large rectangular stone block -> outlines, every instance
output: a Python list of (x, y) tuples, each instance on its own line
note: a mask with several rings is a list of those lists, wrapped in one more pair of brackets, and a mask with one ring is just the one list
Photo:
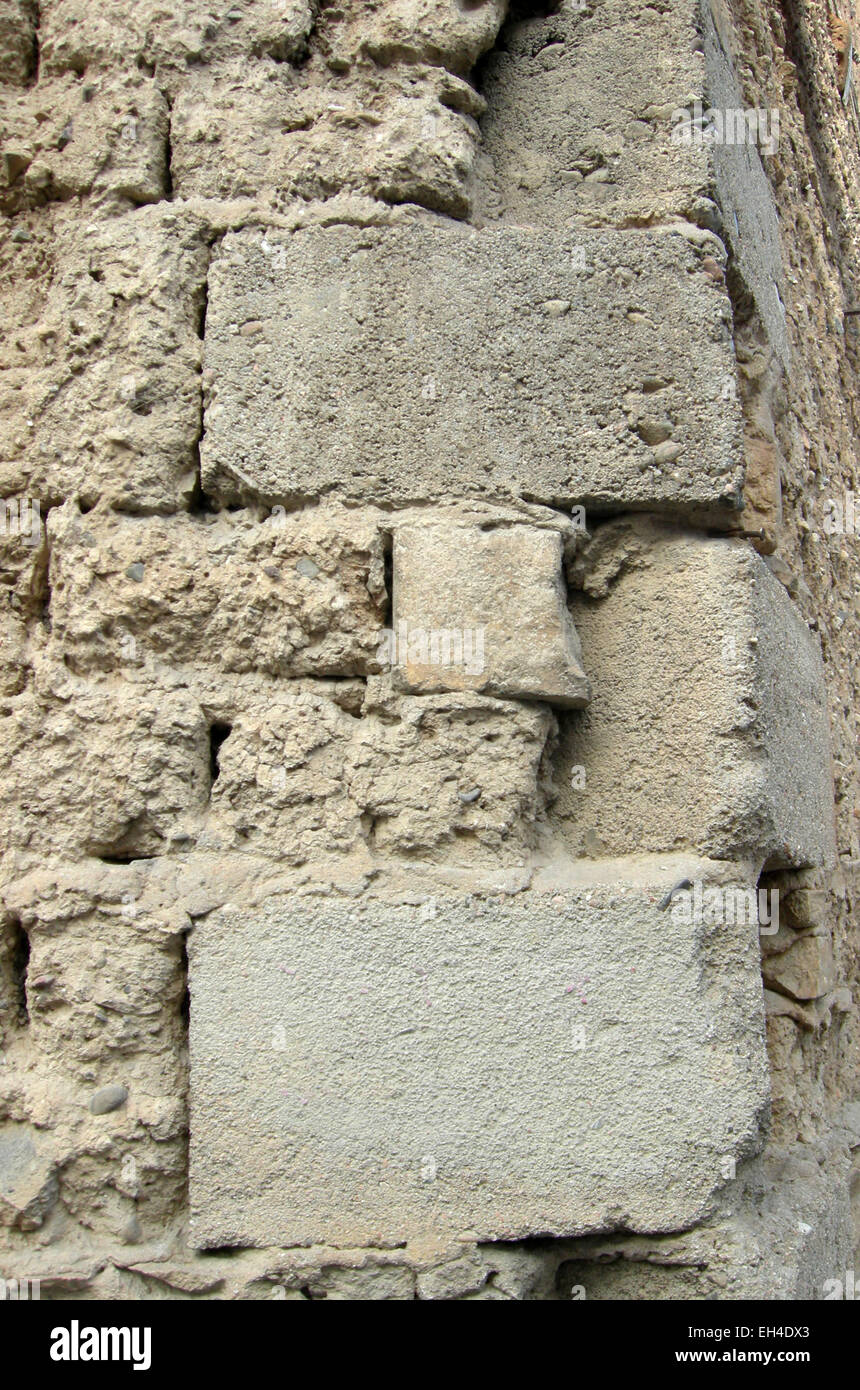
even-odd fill
[(483, 146), (476, 173), (476, 208), (482, 218), (553, 227), (585, 215), (590, 225), (645, 226), (682, 218), (718, 231), (733, 252), (733, 270), (741, 275), (777, 351), (786, 363), (788, 353), (779, 221), (764, 164), (778, 151), (779, 112), (748, 110), (738, 77), (743, 65), (744, 40), (735, 28), (724, 0), (676, 0), (660, 9), (623, 0), (604, 0), (599, 7), (564, 5), (545, 17), (511, 20), (484, 67), (481, 86), (489, 107), (482, 121)]
[(679, 509), (723, 516), (737, 506), (741, 482), (739, 406), (733, 394), (734, 370), (729, 299), (703, 266), (701, 250), (677, 232), (548, 230), (513, 227), (479, 231), (417, 222), (413, 225), (316, 227), (291, 234), (246, 230), (227, 236), (211, 273), (205, 351), (208, 398), (201, 458), (205, 490), (227, 503), (258, 495), (272, 503), (329, 493), (388, 504), (456, 497)]
[(560, 793), (554, 812), (564, 838), (575, 854), (603, 855), (666, 852), (689, 846), (717, 858), (755, 858), (772, 868), (830, 863), (836, 855), (826, 686), (819, 644), (779, 581), (746, 542), (723, 539), (708, 540), (656, 522), (624, 520), (600, 528), (573, 578), (584, 586), (571, 605), (592, 687), (592, 701), (585, 712), (563, 717)]
[(205, 825), (208, 843), (221, 848), (274, 856), (293, 865), (355, 850), (385, 855), (454, 858), (456, 862), (522, 863), (534, 841), (544, 805), (544, 755), (556, 721), (547, 708), (493, 699), (470, 693), (396, 697), (382, 677), (370, 679), (361, 708), (346, 710), (324, 691), (269, 691), (262, 697), (242, 699), (230, 732), (218, 751), (219, 768)]
[(203, 8), (193, 0), (181, 0), (168, 7), (155, 0), (116, 0), (109, 11), (90, 5), (82, 7), (73, 0), (42, 0), (40, 30), (42, 69), (48, 73), (68, 71), (95, 73), (106, 68), (154, 67), (163, 85), (180, 83), (190, 67), (262, 54), (279, 61), (290, 61), (303, 55), (314, 16), (311, 0), (279, 0), (275, 3), (221, 3)]
[(714, 208), (704, 195), (709, 185), (709, 147), (673, 144), (671, 113), (703, 90), (704, 66), (697, 31), (699, 0), (677, 0), (659, 8), (624, 0), (602, 0), (599, 6), (563, 4), (544, 16), (512, 17), (484, 67), (481, 86), (489, 107), (481, 125), (484, 138), (476, 201), (480, 214), (513, 222), (557, 226), (576, 216), (586, 216), (591, 224), (636, 226), (681, 217), (693, 220)]
[[(615, 1229), (667, 1231), (698, 1220), (738, 1159), (757, 1150), (768, 1091), (755, 925), (703, 929), (659, 908), (659, 900), (680, 872), (676, 859), (630, 869), (616, 863), (589, 878), (559, 874), (519, 897), (439, 895), (419, 881), (375, 899), (304, 894), (272, 899), (255, 912), (225, 909), (196, 927), (190, 942), (191, 1028), (191, 1199), (194, 1245), (376, 1244), (410, 1240), (494, 1239)], [(742, 883), (738, 869), (688, 859), (687, 875)]]

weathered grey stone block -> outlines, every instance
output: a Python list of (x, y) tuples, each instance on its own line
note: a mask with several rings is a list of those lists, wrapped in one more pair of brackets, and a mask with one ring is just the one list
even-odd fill
[[(288, 234), (247, 230), (227, 236), (211, 272), (206, 337), (208, 400), (201, 454), (204, 488), (226, 503), (259, 495), (269, 503), (334, 493), (397, 504), (452, 496), (677, 509), (723, 515), (737, 505), (741, 481), (739, 405), (724, 395), (734, 379), (730, 305), (725, 293), (701, 267), (700, 253), (683, 235), (672, 233), (551, 231), (509, 227), (480, 231), (417, 223), (413, 226), (315, 228)], [(654, 449), (638, 430), (643, 400), (669, 422), (670, 435)]]
[(586, 215), (591, 225), (643, 225), (678, 217), (718, 230), (733, 253), (735, 265), (753, 296), (773, 346), (787, 364), (788, 347), (779, 223), (764, 163), (778, 151), (779, 113), (749, 111), (736, 74), (743, 65), (741, 43), (722, 0), (676, 0), (659, 11), (624, 0), (606, 0), (592, 10), (565, 5), (545, 18), (508, 24), (501, 42), (486, 62), (482, 85), (489, 107), (482, 121), (483, 148), (474, 179), (477, 211), (484, 217), (534, 225), (557, 226)]
[[(677, 863), (640, 866), (609, 865), (589, 882), (562, 874), (518, 898), (449, 896), (407, 890), (387, 900), (294, 895), (270, 901), (256, 912), (225, 909), (196, 928), (190, 942), (191, 1022), (191, 1198), (194, 1245), (378, 1244), (472, 1233), (473, 1240), (584, 1232), (619, 1227), (660, 1232), (700, 1218), (735, 1160), (757, 1149), (768, 1088), (755, 927), (685, 925), (656, 904), (678, 871)], [(742, 882), (737, 870), (689, 860), (688, 873)]]
[(673, 144), (671, 113), (703, 90), (704, 65), (697, 34), (699, 0), (677, 0), (658, 9), (625, 0), (602, 0), (599, 6), (560, 5), (545, 17), (512, 19), (484, 66), (481, 85), (489, 106), (482, 123), (484, 153), (477, 171), (475, 204), (481, 214), (520, 223), (557, 226), (576, 216), (586, 216), (590, 222), (632, 226), (682, 217), (695, 221), (716, 211), (704, 194), (709, 186), (709, 148)]
[(468, 689), (504, 697), (541, 699), (571, 708), (587, 704), (589, 690), (576, 631), (568, 611), (562, 568), (562, 537), (560, 532), (519, 525), (490, 528), (430, 521), (396, 528), (393, 550), (393, 626), (390, 641), (394, 670), (407, 688), (418, 691)]
[[(720, 139), (706, 143), (724, 224), (726, 242), (733, 254), (735, 270), (742, 277), (767, 332), (767, 338), (787, 368), (790, 354), (788, 328), (781, 290), (785, 291), (779, 220), (773, 194), (763, 163), (777, 154), (779, 139), (779, 111), (748, 111), (738, 76), (743, 60), (739, 40), (723, 0), (708, 0), (700, 6), (706, 70), (707, 109), (715, 111), (723, 123)], [(747, 123), (747, 139), (739, 139), (742, 115)]]
[(592, 700), (586, 712), (565, 717), (560, 796), (555, 811), (573, 851), (595, 855), (664, 851), (690, 846), (719, 858), (755, 857), (772, 868), (830, 863), (835, 855), (827, 699), (819, 646), (784, 589), (757, 554), (742, 541), (702, 539), (652, 522), (622, 522), (601, 529), (577, 573), (585, 589), (571, 604), (592, 686)]

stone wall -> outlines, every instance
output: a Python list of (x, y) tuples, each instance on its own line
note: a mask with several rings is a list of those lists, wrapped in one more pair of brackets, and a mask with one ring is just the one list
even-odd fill
[(860, 1225), (856, 875), (860, 860), (852, 637), (860, 623), (853, 510), (857, 415), (860, 123), (821, 4), (748, 0), (510, 0), (212, 0), (211, 5), (0, 0), (0, 251), (4, 321), (0, 405), (2, 519), (0, 975), (0, 1276), (40, 1278), (43, 1298), (821, 1298), (855, 1264)]

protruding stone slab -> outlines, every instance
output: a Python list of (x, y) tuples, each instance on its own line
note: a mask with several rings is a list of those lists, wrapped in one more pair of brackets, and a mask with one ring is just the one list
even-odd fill
[[(588, 881), (565, 876), (518, 897), (441, 895), (412, 888), (384, 900), (295, 895), (271, 900), (257, 912), (223, 910), (195, 928), (191, 941), (191, 1198), (194, 1246), (387, 1243), (416, 1239), (499, 1239), (624, 1228), (647, 1231), (673, 1230), (699, 1219), (737, 1160), (757, 1150), (768, 1088), (755, 925), (703, 927), (657, 905), (680, 870), (676, 861), (611, 865)], [(688, 860), (687, 875), (743, 882), (737, 868)]]
[[(730, 304), (724, 289), (702, 266), (702, 250), (676, 232), (445, 228), (416, 221), (415, 225), (315, 227), (290, 234), (249, 229), (227, 236), (211, 271), (206, 332), (208, 400), (201, 451), (204, 489), (227, 504), (259, 496), (270, 502), (301, 500), (333, 491), (349, 498), (398, 504), (455, 497), (658, 508), (724, 515), (737, 506), (741, 482), (740, 409), (735, 396)], [(657, 442), (639, 426), (651, 414), (668, 423)]]
[(624, 520), (599, 529), (574, 578), (585, 589), (571, 604), (593, 690), (588, 711), (564, 717), (559, 800), (554, 809), (572, 853), (594, 855), (671, 851), (688, 845), (717, 858), (755, 858), (772, 868), (830, 863), (836, 855), (826, 687), (819, 645), (787, 593), (758, 555), (743, 541), (702, 538), (656, 522)]
[(561, 532), (520, 525), (486, 528), (433, 521), (396, 528), (393, 551), (394, 623), (390, 638), (394, 668), (400, 682), (413, 691), (471, 690), (503, 697), (539, 699), (569, 707), (584, 707), (590, 695), (578, 637), (568, 611), (562, 567)]

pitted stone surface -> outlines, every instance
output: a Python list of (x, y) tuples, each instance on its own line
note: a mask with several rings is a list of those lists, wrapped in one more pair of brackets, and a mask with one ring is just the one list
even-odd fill
[(699, 0), (677, 0), (658, 9), (635, 0), (602, 0), (598, 7), (565, 0), (545, 15), (512, 16), (482, 72), (482, 89), (489, 107), (482, 122), (483, 146), (476, 169), (476, 205), (481, 215), (523, 224), (562, 225), (572, 216), (587, 216), (591, 225), (644, 226), (676, 215), (711, 226), (717, 210), (708, 197), (710, 148), (673, 143), (671, 113), (703, 88), (705, 73), (697, 32)]
[[(0, 0), (0, 522), (0, 731), (4, 820), (0, 867), (0, 1275), (42, 1281), (42, 1298), (567, 1299), (575, 1282), (595, 1298), (842, 1298), (856, 1243), (860, 1142), (855, 998), (858, 838), (856, 525), (856, 235), (860, 167), (842, 50), (827, 30), (828, 7), (742, 0), (215, 0)], [(486, 691), (402, 692), (374, 669), (380, 627), (393, 623), (387, 540), (444, 512), (451, 523), (561, 534), (594, 704), (564, 710), (563, 606), (545, 603), (558, 540), (531, 541), (492, 570), (499, 646)], [(686, 929), (666, 896), (688, 878), (757, 880), (780, 892), (780, 930), (761, 939), (709, 925)], [(781, 121), (774, 150), (673, 139), (678, 117), (700, 103)], [(487, 599), (478, 555), (449, 553), (433, 577), (427, 541), (428, 617), (453, 621), (452, 603)], [(187, 939), (192, 932), (194, 1198), (204, 1255), (173, 1239), (189, 1229)], [(748, 554), (734, 572), (708, 530), (744, 530), (791, 596)], [(833, 820), (817, 644), (828, 674), (839, 864), (828, 872)], [(768, 1146), (753, 1160), (765, 1083), (761, 1046), (761, 967), (773, 1097)], [(574, 557), (567, 504), (585, 500), (593, 545)], [(643, 509), (683, 520), (683, 535), (630, 518)], [(338, 1243), (285, 1248), (280, 1240), (320, 1229)], [(596, 1228), (583, 1240), (505, 1237)], [(211, 1248), (248, 1230), (261, 1248)]]
[(376, 1243), (468, 1232), (481, 1239), (581, 1233), (619, 1226), (651, 1232), (686, 1225), (702, 1215), (732, 1160), (756, 1150), (767, 1089), (755, 926), (685, 927), (658, 907), (658, 879), (616, 875), (586, 887), (559, 876), (550, 889), (507, 900), (408, 894), (401, 902), (291, 895), (251, 912), (225, 909), (196, 928), (190, 942), (191, 1028), (191, 1199), (194, 1246)]
[(366, 847), (374, 853), (520, 864), (534, 842), (545, 802), (545, 749), (557, 726), (547, 707), (502, 701), (468, 692), (419, 697), (393, 694), (385, 677), (369, 679), (364, 704), (347, 710), (321, 692), (268, 690), (260, 696), (246, 695), (219, 752), (219, 775), (213, 787), (205, 829), (208, 842), (226, 850), (273, 855), (285, 863), (300, 864)]
[[(549, 231), (509, 227), (477, 231), (417, 223), (413, 226), (316, 228), (287, 235), (247, 230), (227, 236), (210, 274), (205, 356), (208, 399), (200, 451), (205, 491), (227, 503), (257, 495), (272, 503), (330, 493), (392, 503), (454, 497), (665, 508), (725, 514), (737, 505), (741, 476), (738, 402), (724, 398), (735, 372), (728, 298), (703, 269), (699, 252), (680, 233)], [(638, 429), (644, 400), (669, 421), (669, 436), (652, 448)]]
[(230, 672), (258, 671), (279, 677), (345, 675), (377, 670), (376, 656), (385, 615), (383, 540), (373, 513), (320, 508), (309, 517), (249, 512), (202, 516), (130, 517), (109, 513), (81, 513), (72, 502), (50, 514), (53, 640), (65, 650), (68, 664), (76, 672), (132, 666), (152, 660), (173, 664), (195, 662)]
[(0, 847), (43, 859), (46, 853), (144, 856), (163, 852), (169, 840), (206, 807), (209, 789), (209, 752), (206, 721), (197, 703), (186, 691), (142, 690), (128, 685), (65, 680), (60, 697), (46, 693), (41, 699), (30, 689), (5, 701), (0, 709), (0, 744), (3, 768), (0, 797), (17, 808), (17, 817), (4, 826)]
[(50, 504), (74, 495), (91, 507), (101, 498), (123, 511), (168, 513), (189, 505), (196, 482), (196, 444), (200, 427), (200, 325), (208, 257), (198, 217), (164, 206), (139, 208), (128, 216), (69, 226), (66, 220), (56, 225), (53, 255), (58, 263), (40, 321), (29, 334), (29, 371), (13, 365), (0, 392), (0, 488), (7, 497), (21, 494)]

